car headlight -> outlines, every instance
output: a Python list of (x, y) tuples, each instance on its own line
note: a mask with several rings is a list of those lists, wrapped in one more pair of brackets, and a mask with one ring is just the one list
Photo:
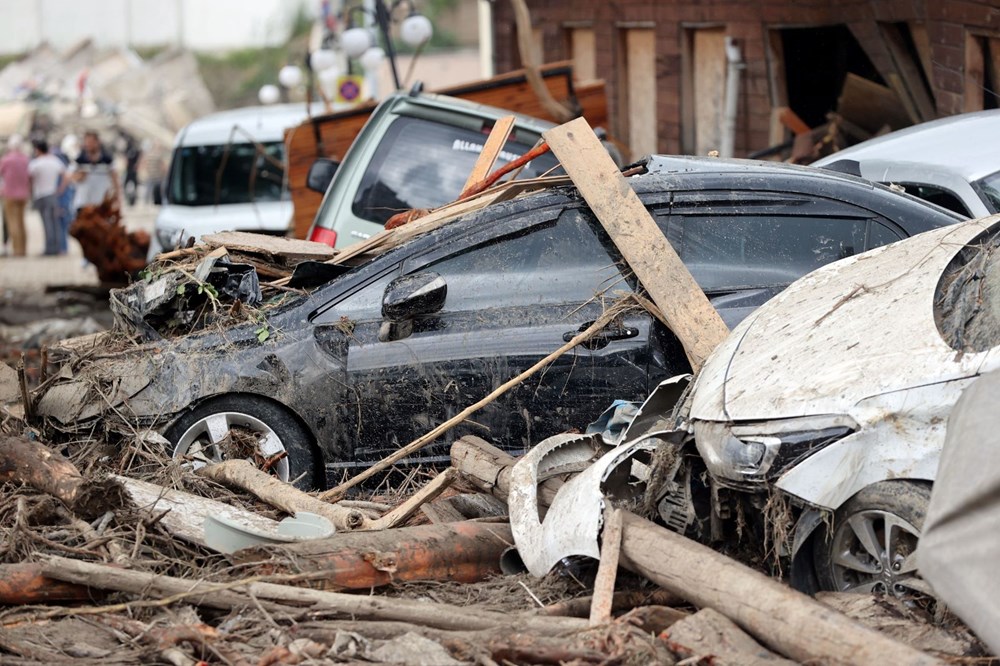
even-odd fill
[(176, 249), (180, 244), (183, 234), (183, 230), (165, 229), (157, 228), (155, 232), (158, 241), (164, 251), (170, 251)]
[(695, 421), (694, 428), (696, 445), (710, 472), (717, 477), (736, 481), (763, 482), (775, 477), (807, 457), (852, 433), (857, 428), (847, 424), (815, 429), (792, 430), (785, 432), (762, 434), (770, 424), (745, 425), (737, 426), (726, 423)]

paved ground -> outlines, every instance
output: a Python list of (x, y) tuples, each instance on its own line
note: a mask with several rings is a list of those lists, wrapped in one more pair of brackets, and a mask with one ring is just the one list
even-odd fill
[[(52, 257), (40, 256), (44, 248), (44, 235), (40, 216), (35, 210), (28, 210), (26, 214), (26, 224), (28, 256), (23, 258), (6, 256), (0, 257), (0, 291), (40, 291), (52, 285), (96, 285), (98, 281), (95, 268), (83, 259), (79, 244), (71, 237), (69, 241), (69, 252), (68, 256)], [(125, 207), (124, 219), (128, 230), (143, 229), (152, 232), (158, 207), (141, 203), (132, 208)]]

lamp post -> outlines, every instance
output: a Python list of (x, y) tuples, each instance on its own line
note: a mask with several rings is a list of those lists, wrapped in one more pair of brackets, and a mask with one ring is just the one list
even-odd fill
[[(409, 5), (410, 12), (400, 25), (400, 35), (404, 42), (415, 48), (421, 46), (432, 37), (433, 27), (429, 19), (416, 11), (413, 0), (395, 0), (388, 7), (383, 0), (374, 0), (374, 18), (382, 37), (384, 45), (384, 55), (388, 57), (396, 90), (401, 87), (396, 61), (396, 53), (390, 33), (390, 26), (393, 22), (393, 14), (404, 2)], [(341, 36), (341, 45), (344, 51), (349, 57), (361, 60), (363, 65), (376, 65), (380, 59), (377, 52), (367, 53), (378, 47), (372, 34), (368, 29), (361, 27), (347, 29)], [(371, 10), (361, 6), (357, 6), (348, 11), (359, 11), (371, 14)]]

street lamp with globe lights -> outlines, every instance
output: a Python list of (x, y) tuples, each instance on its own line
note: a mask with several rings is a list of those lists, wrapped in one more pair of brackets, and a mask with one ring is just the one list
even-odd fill
[[(406, 44), (414, 48), (421, 46), (429, 40), (433, 33), (433, 26), (427, 17), (417, 12), (412, 0), (395, 0), (388, 6), (381, 0), (374, 0), (374, 18), (382, 35), (385, 51), (379, 48), (374, 34), (368, 28), (356, 27), (345, 30), (340, 37), (340, 45), (348, 57), (358, 59), (364, 67), (377, 67), (383, 57), (387, 56), (391, 67), (395, 89), (399, 89), (401, 85), (396, 63), (396, 54), (390, 34), (390, 25), (393, 21), (393, 14), (404, 2), (409, 5), (409, 14), (400, 22), (400, 36)], [(359, 11), (370, 13), (365, 7), (355, 6), (349, 12)]]

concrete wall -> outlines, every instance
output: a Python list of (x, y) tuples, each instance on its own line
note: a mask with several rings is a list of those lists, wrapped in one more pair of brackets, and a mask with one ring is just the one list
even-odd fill
[(197, 50), (218, 50), (277, 45), (283, 43), (289, 35), (292, 21), (300, 6), (312, 10), (319, 3), (305, 0), (0, 0), (0, 55), (27, 52), (45, 40), (57, 48), (64, 48), (90, 37), (100, 46), (130, 46), (137, 47), (182, 46)]

